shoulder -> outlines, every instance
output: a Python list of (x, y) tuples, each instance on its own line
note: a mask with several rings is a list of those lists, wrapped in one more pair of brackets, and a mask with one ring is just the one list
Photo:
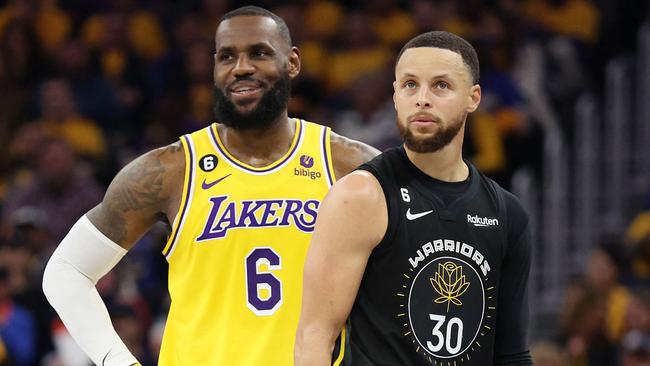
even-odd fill
[(499, 196), (503, 203), (505, 208), (505, 212), (507, 216), (509, 222), (517, 227), (525, 226), (528, 222), (528, 214), (522, 203), (518, 197), (514, 194), (502, 187), (497, 183), (489, 179), (495, 190), (497, 195)]
[(331, 190), (333, 195), (337, 195), (346, 201), (360, 203), (366, 203), (378, 200), (383, 200), (383, 190), (378, 180), (374, 175), (367, 171), (358, 170), (350, 173), (342, 178), (334, 184)]
[(337, 180), (351, 172), (360, 165), (372, 159), (381, 153), (379, 150), (369, 145), (356, 140), (351, 139), (332, 132), (331, 135), (331, 147), (333, 164)]
[(106, 195), (109, 195), (115, 191), (122, 193), (129, 193), (129, 195), (142, 195), (155, 193), (156, 202), (161, 202), (164, 206), (166, 198), (173, 197), (181, 187), (184, 179), (185, 161), (185, 156), (183, 147), (179, 140), (169, 145), (151, 150), (138, 157), (129, 163), (118, 173), (109, 187)]
[(183, 147), (180, 140), (171, 144), (161, 147), (153, 149), (143, 154), (125, 166), (124, 170), (136, 172), (154, 171), (158, 171), (165, 176), (176, 176), (176, 173), (184, 171), (185, 165), (185, 155)]
[(507, 219), (509, 236), (513, 238), (518, 238), (528, 225), (529, 221), (529, 215), (523, 204), (517, 196), (504, 188), (494, 181), (488, 178), (483, 176), (483, 179), (489, 183), (502, 205), (506, 219)]
[(177, 171), (183, 171), (185, 167), (185, 157), (184, 148), (180, 140), (173, 143), (150, 151), (146, 155), (151, 159), (159, 161), (161, 165), (165, 166), (170, 173), (174, 173)]
[(325, 227), (327, 232), (335, 232), (335, 235), (344, 235), (348, 239), (354, 242), (356, 240), (367, 244), (369, 249), (374, 248), (381, 240), (385, 234), (388, 223), (388, 217), (386, 201), (382, 188), (376, 178), (367, 171), (357, 170), (347, 175), (333, 185), (325, 198), (322, 206), (319, 210), (319, 215), (316, 227), (321, 230)]

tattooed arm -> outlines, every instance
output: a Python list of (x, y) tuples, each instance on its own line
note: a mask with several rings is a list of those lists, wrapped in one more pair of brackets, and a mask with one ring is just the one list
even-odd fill
[(350, 139), (332, 132), (331, 137), (331, 145), (334, 170), (337, 179), (340, 179), (352, 171), (360, 165), (370, 160), (379, 154), (381, 152), (373, 147), (364, 143)]
[(94, 286), (98, 281), (116, 265), (140, 236), (162, 215), (166, 215), (171, 222), (178, 208), (184, 173), (184, 154), (179, 143), (149, 152), (126, 166), (113, 180), (102, 202), (76, 223), (57, 248), (48, 262), (43, 277), (43, 291), (72, 336), (95, 364), (106, 366), (140, 365), (130, 352), (120, 338), (113, 327), (106, 307)]
[(173, 222), (180, 203), (180, 196), (182, 192), (185, 163), (183, 151), (180, 141), (171, 145), (151, 151), (138, 158), (129, 164), (119, 172), (110, 185), (102, 202), (86, 214), (90, 221), (107, 237), (127, 250), (163, 215), (167, 216), (169, 222)]

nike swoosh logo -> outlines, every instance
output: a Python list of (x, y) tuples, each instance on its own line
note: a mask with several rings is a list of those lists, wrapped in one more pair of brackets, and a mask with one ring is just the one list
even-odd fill
[(433, 210), (425, 211), (426, 212), (416, 213), (414, 214), (410, 212), (410, 208), (409, 208), (406, 213), (406, 216), (408, 220), (414, 220), (427, 215), (433, 212)]
[(231, 173), (214, 181), (210, 183), (206, 183), (206, 182), (205, 178), (204, 181), (202, 183), (202, 189), (207, 190), (231, 175), (233, 173)]

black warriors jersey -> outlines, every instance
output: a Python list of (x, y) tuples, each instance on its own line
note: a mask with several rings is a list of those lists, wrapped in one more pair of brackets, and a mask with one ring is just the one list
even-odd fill
[(527, 216), (517, 199), (481, 173), (469, 163), (470, 177), (466, 183), (445, 183), (427, 176), (410, 162), (401, 146), (385, 152), (360, 168), (373, 174), (382, 186), (388, 206), (388, 227), (385, 236), (370, 256), (345, 331), (339, 339), (336, 350), (343, 348), (343, 360), (335, 356), (334, 364), (361, 366), (480, 365), (532, 365), (526, 341), (527, 315), (527, 283), (530, 266), (530, 233)]

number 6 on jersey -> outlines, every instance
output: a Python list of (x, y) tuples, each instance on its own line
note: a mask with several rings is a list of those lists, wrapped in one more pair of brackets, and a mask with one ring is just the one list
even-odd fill
[[(281, 282), (271, 271), (281, 269), (281, 258), (273, 249), (266, 247), (262, 247), (254, 249), (245, 259), (247, 307), (258, 316), (268, 316), (275, 313), (282, 303), (282, 286)], [(260, 271), (260, 265), (266, 265), (269, 271)]]

